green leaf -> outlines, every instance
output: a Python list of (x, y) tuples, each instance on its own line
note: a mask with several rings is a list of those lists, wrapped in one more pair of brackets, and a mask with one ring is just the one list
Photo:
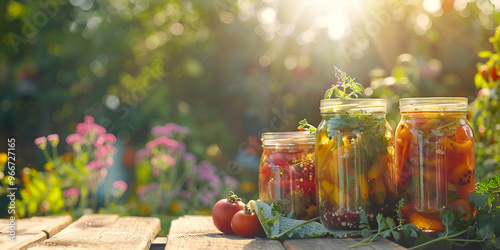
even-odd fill
[(259, 200), (255, 201), (256, 208), (255, 210), (258, 218), (266, 233), (267, 237), (271, 239), (290, 238), (313, 238), (328, 235), (332, 235), (336, 237), (342, 237), (348, 234), (355, 233), (359, 234), (361, 232), (359, 231), (331, 230), (324, 227), (321, 223), (313, 221), (295, 220), (297, 219), (287, 218), (277, 211), (277, 205), (275, 205), (275, 211), (267, 204)]
[(489, 194), (482, 193), (478, 193), (475, 191), (468, 196), (467, 201), (470, 202), (474, 202), (475, 205), (480, 208), (484, 208), (488, 202)]
[(391, 228), (396, 226), (394, 222), (393, 218), (389, 217), (386, 217), (386, 224), (389, 225), (387, 226)]
[(490, 57), (493, 53), (492, 51), (480, 51), (479, 53), (478, 51), (478, 56), (481, 58), (486, 58)]
[(499, 189), (500, 187), (500, 175), (495, 175), (491, 177), (489, 182), (488, 185), (488, 189)]
[(376, 220), (378, 224), (378, 231), (381, 232), (381, 230), (385, 229), (386, 225), (386, 220), (385, 222), (384, 218), (382, 214), (377, 214), (376, 219)]
[(451, 228), (455, 219), (454, 213), (450, 210), (442, 210), (440, 213), (440, 217), (444, 226), (448, 229), (449, 228)]
[(360, 215), (360, 224), (359, 228), (361, 229), (365, 229), (365, 228), (369, 230), (370, 230), (370, 227), (368, 221), (368, 215), (365, 213), (364, 213)]
[(360, 96), (365, 95), (364, 87), (360, 84), (354, 81), (355, 79), (348, 76), (343, 71), (336, 67), (334, 67), (335, 71), (335, 75), (338, 79), (337, 83), (332, 85), (332, 87), (325, 92), (324, 99), (329, 99), (333, 96), (337, 98), (344, 99), (356, 98)]
[(399, 241), (401, 239), (401, 235), (400, 233), (396, 231), (392, 231), (392, 235), (395, 241)]
[(361, 234), (363, 238), (367, 238), (371, 236), (372, 235), (371, 231), (365, 228), (363, 230), (362, 228)]

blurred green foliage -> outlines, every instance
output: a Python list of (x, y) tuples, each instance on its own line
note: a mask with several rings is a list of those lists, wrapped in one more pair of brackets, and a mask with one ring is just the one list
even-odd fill
[[(14, 136), (19, 143), (16, 149), (18, 172), (25, 166), (42, 170), (42, 156), (31, 141), (40, 135), (58, 132), (62, 138), (75, 131), (76, 122), (86, 115), (93, 115), (99, 124), (118, 137), (118, 142), (138, 149), (144, 146), (150, 128), (172, 122), (191, 128), (192, 132), (186, 142), (189, 151), (201, 158), (207, 157), (220, 169), (241, 179), (250, 178), (247, 170), (233, 171), (233, 160), (239, 151), (248, 151), (258, 158), (261, 154), (251, 141), (263, 131), (295, 130), (299, 120), (306, 118), (314, 125), (320, 122), (319, 102), (325, 90), (335, 81), (333, 65), (337, 65), (363, 84), (371, 96), (386, 98), (390, 104), (388, 118), (394, 128), (399, 120), (397, 101), (400, 97), (417, 96), (467, 96), (471, 101), (477, 96), (473, 78), (476, 71), (477, 51), (492, 50), (488, 40), (497, 24), (498, 7), (487, 0), (414, 0), (358, 1), (296, 0), (219, 0), (213, 1), (191, 0), (59, 0), (25, 1), (8, 0), (0, 2), (0, 67), (0, 142)], [(0, 151), (5, 152), (6, 143), (0, 143)], [(255, 196), (255, 186), (246, 185)]]
[(494, 47), (493, 51), (487, 50), (477, 53), (480, 57), (489, 59), (484, 63), (477, 63), (477, 72), (474, 78), (475, 85), (479, 89), (478, 96), (473, 103), (473, 108), (470, 113), (470, 118), (475, 132), (476, 158), (476, 178), (481, 179), (484, 177), (490, 177), (500, 173), (500, 99), (499, 94), (500, 88), (499, 84), (500, 54), (498, 53), (500, 46), (500, 25), (496, 29), (495, 35), (489, 38)]

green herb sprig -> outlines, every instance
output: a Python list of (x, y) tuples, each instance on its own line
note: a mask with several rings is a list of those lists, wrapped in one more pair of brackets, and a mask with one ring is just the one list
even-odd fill
[[(475, 191), (470, 194), (467, 199), (468, 202), (473, 202), (477, 208), (475, 218), (469, 218), (460, 212), (455, 213), (450, 210), (443, 210), (440, 214), (441, 221), (445, 228), (443, 232), (439, 233), (437, 238), (432, 238), (420, 230), (413, 224), (403, 224), (400, 208), (404, 201), (399, 202), (397, 211), (397, 218), (399, 225), (395, 225), (391, 218), (384, 218), (381, 214), (377, 215), (378, 230), (370, 230), (366, 216), (364, 214), (360, 219), (360, 228), (364, 229), (360, 232), (364, 239), (359, 243), (350, 247), (368, 245), (380, 238), (386, 238), (392, 236), (396, 242), (403, 238), (409, 249), (449, 249), (455, 246), (467, 246), (473, 244), (473, 248), (492, 249), (496, 249), (500, 248), (500, 175), (494, 175), (490, 179), (484, 178), (476, 185)], [(399, 234), (404, 231), (403, 235)]]
[(355, 79), (350, 77), (346, 75), (347, 74), (335, 66), (334, 65), (335, 71), (335, 75), (338, 79), (337, 83), (332, 85), (332, 87), (325, 92), (324, 99), (330, 99), (333, 97), (341, 99), (357, 98), (360, 96), (365, 95), (365, 91), (363, 86), (361, 84), (354, 81)]
[(398, 203), (397, 207), (395, 211), (397, 215), (396, 218), (398, 223), (397, 225), (393, 218), (389, 217), (384, 218), (382, 214), (379, 214), (375, 217), (378, 224), (378, 229), (372, 231), (368, 223), (368, 218), (366, 214), (362, 214), (360, 217), (360, 228), (362, 229), (361, 234), (364, 239), (360, 242), (354, 245), (349, 246), (350, 248), (359, 246), (363, 246), (368, 245), (380, 238), (387, 238), (391, 236), (393, 237), (395, 241), (399, 241), (402, 236), (400, 232), (401, 231), (405, 232), (405, 237), (412, 237), (416, 238), (419, 234), (419, 229), (412, 223), (408, 224), (404, 224), (402, 218), (402, 214), (400, 209), (404, 204), (404, 199), (402, 198)]
[(298, 130), (299, 129), (301, 131), (305, 131), (309, 133), (309, 134), (313, 134), (316, 133), (316, 127), (308, 123), (306, 119), (304, 119), (299, 122)]

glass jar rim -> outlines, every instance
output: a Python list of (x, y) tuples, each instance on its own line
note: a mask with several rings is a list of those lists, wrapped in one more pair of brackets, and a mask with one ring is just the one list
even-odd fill
[(336, 98), (334, 99), (322, 99), (320, 102), (320, 110), (322, 114), (325, 114), (341, 112), (355, 112), (357, 111), (367, 113), (387, 113), (387, 100), (380, 98), (364, 98), (342, 99)]
[(399, 108), (402, 113), (406, 112), (421, 111), (452, 111), (467, 112), (468, 108), (468, 99), (465, 97), (417, 97), (413, 98), (401, 98), (399, 101)]
[(264, 146), (287, 146), (287, 147), (299, 145), (299, 144), (304, 145), (314, 145), (315, 139), (315, 134), (309, 134), (303, 131), (294, 131), (292, 132), (268, 132), (262, 133), (261, 140)]

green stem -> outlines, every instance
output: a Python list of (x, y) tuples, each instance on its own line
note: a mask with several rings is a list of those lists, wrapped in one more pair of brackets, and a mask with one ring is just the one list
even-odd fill
[(374, 240), (378, 237), (382, 235), (385, 231), (393, 231), (399, 228), (402, 225), (399, 225), (382, 231), (378, 230), (370, 230), (378, 233), (372, 235), (369, 237), (362, 240), (362, 241), (348, 247), (351, 248), (366, 245), (370, 244)]
[(287, 230), (275, 237), (276, 238), (280, 238), (282, 237), (293, 230), (306, 224), (317, 220), (319, 219), (319, 217), (315, 217), (315, 218), (309, 220), (295, 226)]
[(42, 151), (44, 155), (44, 158), (45, 156), (47, 162), (51, 162), (53, 161), (48, 152), (47, 149), (43, 149)]
[(429, 245), (442, 240), (447, 240), (456, 237), (469, 231), (472, 227), (469, 227), (469, 228), (465, 230), (452, 235), (448, 235), (444, 237), (440, 237), (429, 241), (419, 245), (408, 248), (409, 250), (414, 249), (420, 248), (424, 246)]
[(85, 208), (87, 207), (88, 191), (88, 189), (86, 185), (85, 184), (81, 186), (80, 194), (81, 192), (80, 208), (84, 209)]
[(54, 160), (57, 160), (58, 156), (57, 151), (57, 147), (52, 147), (52, 156)]
[(157, 192), (157, 198), (154, 211), (154, 215), (158, 215), (161, 206), (161, 202), (163, 199), (163, 189), (165, 181), (165, 171), (161, 168), (160, 167), (159, 180)]

